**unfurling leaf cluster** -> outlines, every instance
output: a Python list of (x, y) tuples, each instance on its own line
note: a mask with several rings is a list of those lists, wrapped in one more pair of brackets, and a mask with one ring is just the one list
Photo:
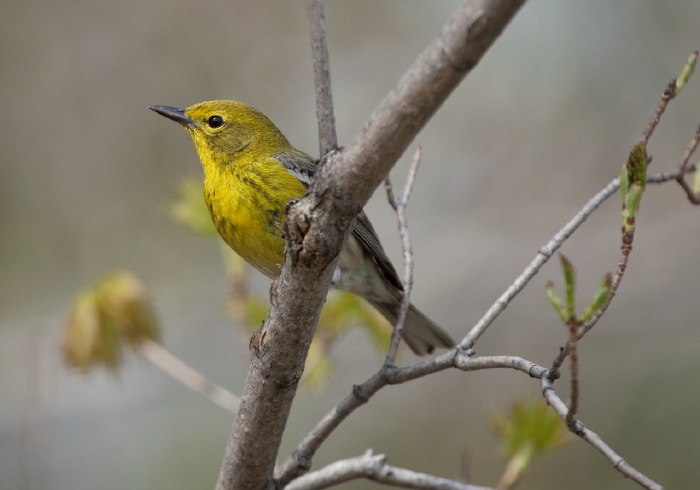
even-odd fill
[(546, 288), (547, 296), (551, 304), (562, 319), (567, 325), (581, 325), (591, 318), (595, 312), (599, 310), (606, 302), (612, 291), (612, 276), (609, 272), (602, 278), (596, 291), (592, 297), (583, 313), (577, 317), (575, 296), (576, 290), (576, 277), (575, 268), (568, 258), (559, 253), (565, 283), (566, 295), (566, 301), (563, 300), (556, 291), (553, 282), (549, 281)]
[(620, 187), (622, 202), (622, 211), (623, 233), (628, 233), (634, 231), (637, 216), (642, 195), (646, 186), (647, 165), (648, 159), (646, 151), (646, 144), (640, 141), (632, 150), (629, 155), (627, 162), (623, 165), (620, 177)]
[(128, 272), (121, 272), (111, 275), (78, 295), (74, 301), (64, 332), (62, 351), (66, 364), (86, 373), (99, 364), (113, 370), (117, 368), (122, 358), (123, 347), (136, 348), (144, 339), (157, 340), (159, 331), (155, 313), (148, 291), (141, 281), (133, 274)]

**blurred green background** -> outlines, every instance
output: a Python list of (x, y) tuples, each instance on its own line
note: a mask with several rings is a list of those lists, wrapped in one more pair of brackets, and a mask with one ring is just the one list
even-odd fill
[[(66, 370), (59, 356), (61, 332), (74, 293), (117, 267), (136, 271), (151, 289), (163, 324), (165, 345), (213, 379), (240, 393), (249, 361), (248, 334), (233, 327), (224, 307), (229, 290), (217, 243), (193, 236), (167, 215), (182, 178), (201, 176), (194, 148), (183, 131), (145, 108), (150, 104), (181, 105), (227, 97), (247, 102), (265, 112), (302, 151), (318, 154), (309, 36), (304, 2), (147, 0), (118, 2), (32, 0), (3, 3), (0, 21), (0, 277), (0, 489), (34, 489), (213, 488), (233, 417), (173, 382), (134, 355), (117, 377), (100, 372), (84, 377)], [(550, 238), (595, 193), (616, 175), (669, 80), (678, 73), (691, 51), (699, 48), (699, 2), (532, 0), (415, 141), (423, 146), (423, 162), (409, 210), (416, 265), (413, 302), (460, 338)], [(608, 314), (581, 346), (581, 418), (634, 466), (672, 489), (700, 480), (700, 426), (698, 419), (700, 361), (697, 244), (700, 216), (674, 184), (647, 188), (628, 274)], [(538, 384), (519, 372), (448, 372), (382, 391), (328, 440), (314, 461), (317, 466), (371, 449), (388, 454), (390, 463), (455, 479), (467, 468), (475, 483), (494, 486), (504, 466), (487, 414), (507, 411), (513, 400), (538, 397)], [(461, 2), (335, 0), (326, 7), (339, 141), (347, 143), (384, 95)], [(516, 354), (548, 366), (567, 335), (543, 294), (546, 280), (561, 282), (557, 263), (551, 263), (495, 323), (477, 346), (478, 354)], [(281, 450), (281, 459), (331, 406), (380, 366), (383, 357), (359, 329), (346, 337), (333, 353), (336, 369), (324, 393), (299, 392)], [(637, 488), (590, 447), (579, 441), (538, 460), (519, 489)], [(607, 202), (562, 249), (578, 268), (581, 304), (591, 294), (604, 272), (615, 269), (619, 252), (619, 201)], [(650, 144), (653, 172), (673, 169), (700, 121), (700, 80), (696, 77), (669, 109)], [(380, 190), (366, 208), (392, 258), (400, 265), (401, 253), (395, 218)], [(405, 157), (393, 172), (395, 184), (403, 182), (409, 158)], [(269, 282), (255, 274), (255, 289), (265, 296)], [(363, 481), (342, 488), (379, 488)]]

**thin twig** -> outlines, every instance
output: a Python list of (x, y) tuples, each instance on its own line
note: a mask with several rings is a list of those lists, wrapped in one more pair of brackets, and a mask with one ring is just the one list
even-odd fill
[[(383, 369), (361, 385), (355, 387), (353, 392), (331, 410), (303, 440), (292, 455), (276, 472), (276, 479), (279, 485), (284, 486), (310, 468), (312, 456), (330, 433), (358, 407), (368, 402), (375, 393), (388, 384), (399, 384), (452, 367), (465, 371), (500, 368), (514, 369), (541, 380), (542, 393), (549, 404), (562, 419), (566, 421), (568, 409), (565, 403), (561, 400), (552, 386), (551, 375), (547, 369), (528, 360), (512, 356), (495, 356), (471, 357), (456, 350), (434, 358), (421, 361), (413, 365), (401, 368)], [(594, 432), (586, 428), (579, 419), (569, 429), (597, 449), (623, 474), (646, 488), (658, 490), (664, 489), (628, 464)]]
[[(623, 233), (623, 242), (621, 246), (621, 253), (617, 269), (612, 281), (609, 295), (603, 305), (593, 314), (589, 320), (577, 328), (576, 342), (581, 340), (599, 321), (608, 309), (614, 298), (623, 278), (629, 260), (629, 256), (631, 252), (634, 235), (634, 230)], [(560, 369), (565, 359), (574, 352), (573, 343), (570, 339), (564, 347), (560, 348), (559, 353), (552, 363), (551, 372), (554, 377), (558, 377)]]
[[(599, 310), (584, 324), (578, 330), (576, 341), (569, 340), (554, 360), (551, 369), (554, 376), (558, 375), (561, 366), (566, 357), (575, 353), (575, 342), (581, 340), (599, 321), (608, 309), (614, 298), (624, 276), (632, 249), (634, 238), (634, 228), (626, 232), (623, 227), (623, 234), (620, 257), (616, 273), (613, 278), (610, 294)], [(665, 174), (658, 174), (647, 177), (647, 182), (662, 182), (667, 180), (674, 179), (681, 185), (691, 203), (700, 205), (700, 195), (694, 191), (685, 179), (686, 174), (695, 170), (689, 164), (690, 159), (700, 144), (700, 128), (698, 128), (685, 151), (678, 169), (674, 172)], [(660, 119), (668, 104), (678, 94), (676, 78), (667, 87), (663, 93), (647, 126), (644, 130), (641, 140), (646, 144), (660, 121)], [(567, 418), (567, 423), (572, 424), (575, 412), (573, 404), (575, 391), (572, 395), (572, 413)], [(698, 54), (696, 50), (692, 55), (697, 59)]]
[[(573, 427), (570, 427), (572, 431), (599, 451), (612, 463), (615, 469), (627, 477), (644, 487), (651, 490), (663, 490), (664, 487), (655, 482), (631, 466), (594, 432), (586, 428), (581, 421), (577, 421)], [(563, 420), (566, 421), (568, 409), (566, 405), (557, 394), (552, 385), (552, 381), (549, 376), (541, 376), (541, 385), (542, 393), (548, 403)]]
[(616, 272), (613, 278), (610, 294), (605, 302), (601, 307), (585, 324), (580, 327), (577, 338), (579, 341), (594, 327), (605, 313), (612, 302), (621, 283), (628, 264), (634, 238), (634, 229), (624, 233), (621, 248), (621, 254)]
[(331, 89), (330, 66), (327, 38), (325, 17), (323, 0), (307, 0), (307, 7), (311, 36), (311, 44), (313, 61), (316, 96), (316, 110), (319, 132), (319, 157), (321, 158), (332, 150), (337, 149), (337, 138), (335, 124), (334, 108)]
[(700, 126), (696, 131), (693, 137), (689, 143), (687, 148), (683, 155), (679, 169), (679, 174), (680, 176), (684, 175), (684, 170), (688, 167), (690, 159), (696, 150), (700, 142)]
[(578, 354), (577, 343), (578, 323), (575, 318), (571, 318), (569, 326), (569, 340), (568, 344), (570, 347), (570, 369), (571, 383), (570, 406), (566, 418), (567, 426), (571, 427), (575, 422), (578, 411), (579, 389), (579, 373)]
[(522, 358), (509, 356), (470, 357), (454, 349), (437, 357), (420, 361), (412, 365), (400, 368), (383, 366), (380, 370), (363, 383), (354, 387), (353, 391), (349, 394), (324, 416), (299, 444), (293, 453), (275, 472), (275, 477), (278, 483), (283, 486), (309, 469), (314, 455), (324, 441), (344, 420), (358, 408), (366, 403), (381, 389), (390, 384), (400, 384), (440, 371), (453, 367), (465, 371), (471, 371), (497, 368), (516, 369), (536, 379), (547, 373), (547, 369)]
[(385, 181), (385, 186), (389, 203), (396, 212), (402, 241), (404, 258), (404, 289), (399, 313), (385, 362), (389, 366), (394, 366), (401, 336), (410, 304), (410, 296), (413, 284), (413, 278), (414, 260), (406, 213), (406, 208), (412, 192), (420, 162), (422, 147), (418, 146), (415, 151), (409, 171), (401, 200), (397, 200), (394, 195), (392, 183), (388, 175)]
[(212, 382), (171, 353), (155, 341), (145, 338), (137, 345), (137, 351), (157, 367), (173, 378), (231, 413), (236, 413), (240, 404), (240, 399), (224, 388)]
[(652, 183), (659, 184), (664, 183), (677, 178), (679, 174), (685, 174), (690, 173), (695, 171), (694, 166), (689, 166), (681, 171), (677, 170), (670, 172), (661, 172), (647, 176), (647, 183)]
[(669, 102), (675, 97), (676, 91), (676, 79), (673, 79), (668, 85), (662, 94), (653, 114), (644, 130), (640, 141), (647, 143), (649, 140), (660, 120)]
[(690, 159), (700, 144), (700, 128), (698, 128), (694, 136), (691, 140), (682, 158), (676, 179), (686, 193), (689, 200), (692, 204), (696, 205), (700, 204), (700, 193), (696, 192), (688, 183), (685, 179), (686, 169), (688, 169)]
[(673, 78), (664, 91), (646, 128), (644, 129), (641, 141), (646, 144), (649, 140), (669, 102), (678, 95), (691, 77), (699, 55), (697, 50), (691, 53), (678, 78)]
[[(645, 129), (641, 140), (646, 144), (650, 138), (669, 102), (677, 96), (692, 74), (696, 62), (698, 58), (698, 51), (694, 51), (688, 60), (679, 78), (672, 80), (667, 87), (661, 97), (658, 103), (654, 113)], [(682, 159), (676, 179), (685, 192), (690, 202), (695, 205), (700, 204), (700, 193), (696, 192), (685, 180), (685, 175), (689, 165), (689, 161), (692, 155), (700, 143), (700, 127), (696, 132), (694, 137), (691, 141)]]
[(286, 486), (284, 490), (318, 490), (331, 487), (347, 481), (358, 479), (366, 479), (390, 485), (404, 488), (432, 490), (436, 489), (447, 490), (494, 490), (486, 487), (471, 485), (389, 465), (386, 462), (386, 457), (381, 454), (375, 455), (369, 449), (364, 455), (337, 461), (327, 466), (303, 476)]

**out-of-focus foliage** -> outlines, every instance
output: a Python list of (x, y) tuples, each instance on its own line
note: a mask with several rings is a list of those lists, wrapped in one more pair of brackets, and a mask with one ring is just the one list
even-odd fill
[(539, 399), (525, 402), (521, 401), (513, 403), (510, 414), (505, 415), (494, 412), (491, 415), (491, 423), (502, 441), (502, 448), (504, 455), (508, 461), (508, 466), (502, 478), (500, 488), (510, 488), (530, 466), (534, 458), (546, 451), (559, 447), (572, 439), (565, 425), (555, 412)]
[(191, 179), (186, 179), (181, 183), (179, 199), (171, 204), (170, 209), (172, 216), (178, 221), (197, 234), (204, 236), (218, 236), (215, 228), (208, 211), (204, 200), (201, 182)]
[(135, 347), (144, 339), (156, 340), (160, 334), (153, 306), (146, 287), (134, 274), (127, 272), (120, 272), (109, 276), (84, 292), (80, 292), (74, 301), (64, 332), (62, 351), (67, 364), (83, 372), (87, 372), (97, 365), (103, 365), (113, 371), (118, 367), (122, 358), (123, 347)]

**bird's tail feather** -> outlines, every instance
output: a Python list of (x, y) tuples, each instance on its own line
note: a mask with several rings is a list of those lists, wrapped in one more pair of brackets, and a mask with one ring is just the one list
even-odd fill
[[(408, 311), (402, 332), (402, 337), (414, 353), (421, 356), (432, 353), (437, 348), (451, 348), (455, 346), (455, 342), (446, 331), (429, 319), (411, 304)], [(392, 302), (381, 302), (369, 301), (394, 325), (396, 325), (401, 305), (400, 299)]]

